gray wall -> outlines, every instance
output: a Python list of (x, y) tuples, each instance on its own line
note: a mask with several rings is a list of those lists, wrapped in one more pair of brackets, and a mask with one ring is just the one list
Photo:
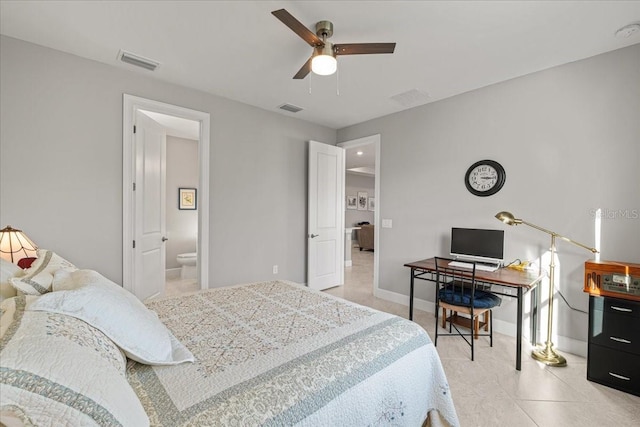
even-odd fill
[[(405, 262), (448, 253), (449, 232), (452, 226), (505, 229), (506, 259), (535, 259), (546, 251), (550, 243), (549, 236), (527, 226), (507, 227), (493, 217), (498, 211), (507, 210), (524, 219), (590, 245), (594, 244), (594, 209), (601, 208), (610, 212), (602, 222), (602, 259), (640, 263), (640, 44), (630, 47), (490, 86), (441, 101), (339, 130), (338, 141), (345, 141), (374, 134), (381, 133), (381, 218), (393, 219), (393, 229), (380, 229), (380, 288), (407, 295), (409, 283)], [(558, 242), (560, 265), (559, 288), (573, 306), (587, 311), (589, 297), (582, 292), (584, 262), (592, 257), (588, 251), (564, 242)], [(482, 198), (470, 195), (463, 182), (465, 171), (474, 161), (493, 158), (505, 167), (507, 175), (505, 187), (494, 196)], [(571, 310), (559, 301), (556, 332), (560, 335), (586, 341), (588, 319), (585, 314)], [(515, 322), (514, 303), (509, 301), (495, 313), (497, 318)], [(433, 301), (432, 286), (418, 286), (417, 297)]]
[[(151, 73), (128, 71), (3, 36), (0, 41), (0, 223), (22, 228), (40, 247), (54, 250), (83, 268), (94, 268), (116, 282), (122, 281), (122, 106), (124, 93), (211, 113), (210, 240), (210, 286), (214, 287), (279, 277), (301, 282), (306, 282), (306, 239), (307, 141), (311, 139), (335, 144), (335, 130), (158, 80)], [(279, 264), (279, 275), (272, 275), (272, 264)]]
[(177, 255), (181, 253), (196, 252), (198, 229), (197, 223), (198, 219), (198, 210), (178, 210), (178, 196), (179, 188), (197, 188), (199, 175), (198, 170), (198, 141), (171, 136), (167, 135), (166, 152), (166, 229), (168, 238), (165, 247), (167, 269), (180, 267), (177, 261)]
[[(345, 196), (357, 196), (358, 191), (363, 191), (368, 193), (368, 197), (375, 197), (375, 177), (371, 176), (357, 175), (349, 173), (346, 173), (345, 182)], [(372, 224), (374, 223), (374, 211), (364, 211), (355, 209), (347, 209), (345, 212), (345, 227), (353, 227), (357, 222), (367, 221)]]

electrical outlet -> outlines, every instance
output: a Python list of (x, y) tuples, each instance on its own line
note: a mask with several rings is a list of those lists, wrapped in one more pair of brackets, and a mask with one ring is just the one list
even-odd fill
[(277, 274), (278, 272), (278, 265), (273, 265), (273, 274)]

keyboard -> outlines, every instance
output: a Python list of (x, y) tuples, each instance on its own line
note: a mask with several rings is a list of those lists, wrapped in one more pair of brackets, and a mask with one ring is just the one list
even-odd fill
[[(480, 264), (476, 263), (476, 270), (491, 272), (497, 271), (498, 267), (499, 266), (494, 265)], [(465, 262), (457, 261), (453, 261), (448, 264), (448, 265), (452, 267), (463, 268), (473, 269), (473, 265), (474, 264)]]

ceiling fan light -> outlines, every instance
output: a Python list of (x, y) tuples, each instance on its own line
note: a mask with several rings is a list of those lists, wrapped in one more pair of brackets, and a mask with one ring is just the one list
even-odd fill
[(337, 62), (336, 58), (330, 55), (316, 55), (312, 60), (311, 68), (314, 73), (322, 76), (330, 75), (335, 73), (337, 69)]

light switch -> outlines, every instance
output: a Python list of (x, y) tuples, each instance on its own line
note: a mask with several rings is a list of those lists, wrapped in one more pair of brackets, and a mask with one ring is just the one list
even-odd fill
[(382, 219), (382, 228), (392, 228), (392, 220), (390, 219)]

